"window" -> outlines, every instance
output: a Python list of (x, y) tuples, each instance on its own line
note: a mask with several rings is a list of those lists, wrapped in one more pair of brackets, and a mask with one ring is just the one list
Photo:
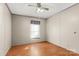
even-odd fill
[(40, 37), (40, 21), (31, 21), (31, 38), (34, 39), (39, 39)]

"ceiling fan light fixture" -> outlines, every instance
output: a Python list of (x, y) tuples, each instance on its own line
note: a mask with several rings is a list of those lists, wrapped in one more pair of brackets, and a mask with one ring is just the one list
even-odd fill
[(44, 12), (45, 10), (41, 8), (37, 8), (36, 10), (39, 14), (39, 12)]

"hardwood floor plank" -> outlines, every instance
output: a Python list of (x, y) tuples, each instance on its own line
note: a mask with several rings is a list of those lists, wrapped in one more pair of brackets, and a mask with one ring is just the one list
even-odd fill
[(36, 43), (21, 45), (13, 46), (9, 51), (7, 54), (7, 56), (79, 56), (79, 54), (73, 52), (60, 47), (56, 45), (50, 43), (46, 41), (42, 42)]

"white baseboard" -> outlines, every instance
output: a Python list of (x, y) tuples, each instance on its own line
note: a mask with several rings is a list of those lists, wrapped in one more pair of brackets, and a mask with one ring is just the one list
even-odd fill
[(70, 48), (64, 47), (64, 46), (57, 43), (56, 43), (49, 41), (47, 42), (51, 42), (49, 43), (54, 44), (63, 48), (67, 50), (71, 51), (75, 53), (78, 53), (79, 55), (79, 52)]

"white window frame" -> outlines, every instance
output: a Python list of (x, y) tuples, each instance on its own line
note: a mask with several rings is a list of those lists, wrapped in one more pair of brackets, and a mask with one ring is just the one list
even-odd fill
[[(31, 22), (31, 39), (40, 39), (40, 23), (38, 24), (39, 23), (36, 24)], [(38, 28), (38, 29), (37, 30), (37, 28)]]

